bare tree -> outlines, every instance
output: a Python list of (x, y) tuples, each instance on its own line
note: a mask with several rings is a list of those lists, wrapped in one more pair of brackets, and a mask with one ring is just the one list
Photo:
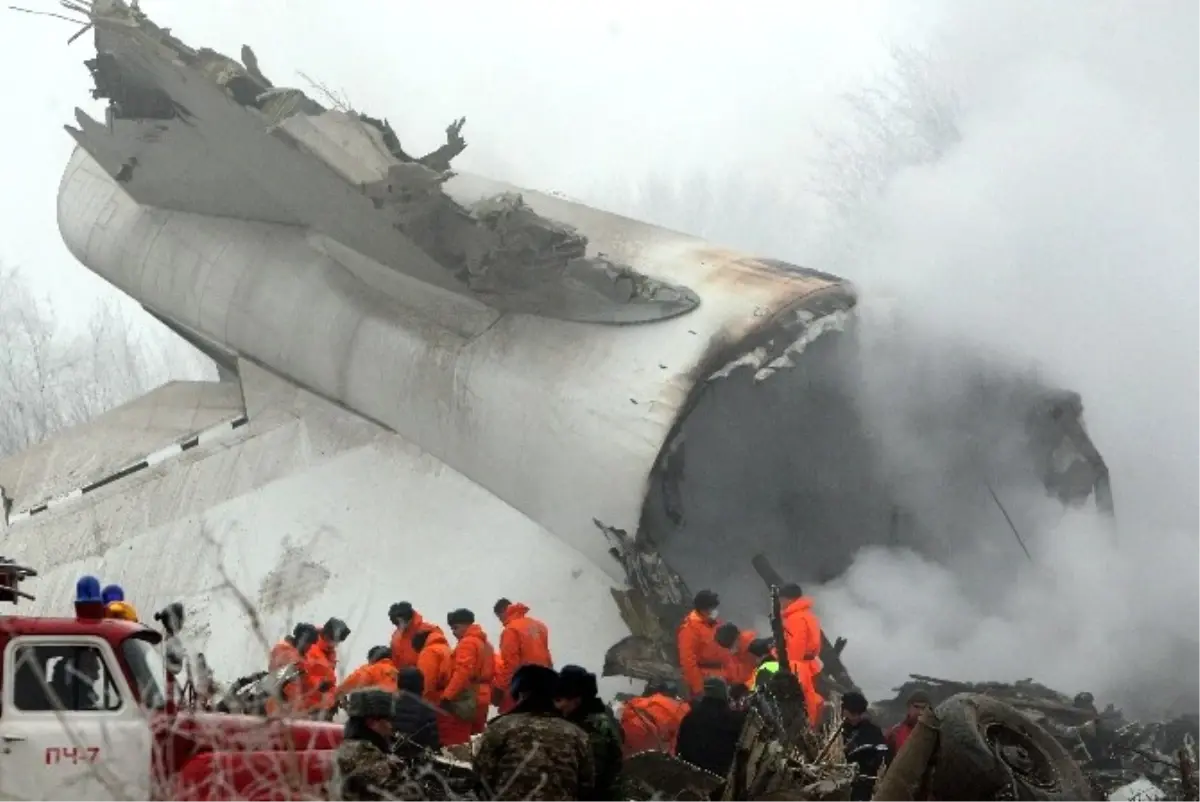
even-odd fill
[(215, 378), (215, 370), (208, 360), (157, 323), (149, 320), (140, 327), (117, 298), (103, 300), (83, 331), (67, 331), (56, 321), (52, 309), (32, 293), (18, 270), (0, 267), (0, 455), (10, 454), (42, 440), (61, 429), (88, 420), (170, 380)]
[(854, 255), (856, 244), (873, 230), (872, 203), (884, 194), (894, 179), (906, 169), (936, 162), (961, 141), (960, 121), (961, 115), (960, 99), (952, 77), (953, 71), (929, 51), (909, 46), (892, 46), (888, 65), (879, 76), (842, 97), (847, 114), (839, 125), (817, 130), (823, 146), (813, 158), (808, 190), (827, 205), (827, 228), (822, 237), (821, 258), (834, 270)]
[(614, 211), (749, 252), (778, 257), (836, 272), (849, 268), (858, 243), (872, 231), (874, 202), (905, 169), (937, 161), (960, 141), (960, 103), (951, 69), (926, 49), (895, 45), (883, 72), (842, 97), (844, 113), (815, 130), (819, 146), (806, 157), (772, 166), (772, 173), (736, 164), (698, 170), (684, 177), (655, 172), (633, 185), (612, 182), (596, 187), (588, 200)]

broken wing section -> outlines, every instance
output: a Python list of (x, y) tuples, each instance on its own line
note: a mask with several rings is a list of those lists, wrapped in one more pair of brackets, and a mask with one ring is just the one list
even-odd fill
[(302, 226), (328, 237), (386, 267), (440, 287), (473, 296), (499, 309), (591, 323), (634, 324), (666, 319), (692, 311), (700, 300), (689, 288), (667, 284), (589, 250), (589, 239), (573, 227), (535, 213), (518, 193), (507, 193), (464, 206), (443, 191), (451, 159), (465, 147), (459, 119), (447, 129), (447, 144), (418, 160), (406, 155), (389, 123), (351, 111), (328, 111), (297, 90), (275, 87), (261, 72), (250, 48), (243, 48), (244, 65), (212, 50), (191, 48), (119, 0), (109, 0), (92, 7), (97, 57), (87, 62), (96, 84), (92, 95), (110, 100), (104, 124), (76, 110), (78, 127), (67, 130), (138, 203), (166, 209)]
[(0, 460), (0, 495), (3, 499), (4, 518), (10, 523), (34, 517), (227, 434), (246, 422), (238, 384), (196, 381), (173, 381), (70, 431), (70, 436), (55, 437), (35, 445), (18, 454)]
[[(204, 397), (214, 418), (224, 417), (227, 401), (237, 398), (235, 414), (245, 422), (154, 462), (38, 513), (9, 521), (3, 533), (6, 551), (40, 571), (38, 598), (27, 608), (31, 615), (55, 615), (71, 609), (76, 579), (86, 572), (123, 586), (130, 601), (146, 616), (178, 600), (186, 609), (184, 637), (190, 655), (203, 654), (220, 683), (264, 669), (270, 646), (298, 621), (322, 621), (337, 615), (352, 628), (344, 653), (359, 658), (374, 644), (387, 642), (393, 628), (383, 613), (399, 599), (408, 599), (432, 621), (456, 608), (489, 609), (498, 598), (519, 594), (553, 632), (555, 658), (567, 664), (598, 665), (604, 646), (627, 632), (611, 600), (614, 583), (604, 570), (541, 526), (415, 444), (264, 369), (239, 360), (237, 382), (189, 387)], [(158, 390), (156, 404), (129, 405), (123, 426), (95, 421), (60, 432), (48, 443), (58, 455), (88, 451), (109, 466), (124, 466), (129, 455), (174, 439), (186, 429), (206, 430), (207, 420), (174, 424), (152, 410), (165, 407)], [(27, 451), (0, 462), (0, 476), (21, 475), (11, 468), (32, 459)], [(482, 621), (494, 640), (500, 624)], [(420, 554), (420, 570), (414, 570), (413, 555)]]

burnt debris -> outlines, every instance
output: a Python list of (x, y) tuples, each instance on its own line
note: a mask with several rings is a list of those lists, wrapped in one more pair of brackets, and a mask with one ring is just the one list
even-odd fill
[(1196, 711), (1178, 712), (1171, 719), (1149, 722), (1129, 720), (1111, 704), (1099, 710), (1091, 693), (1083, 692), (1070, 696), (1029, 679), (1011, 683), (989, 681), (970, 682), (913, 674), (907, 682), (895, 689), (896, 697), (873, 704), (877, 722), (889, 726), (903, 719), (908, 700), (913, 693), (923, 691), (938, 708), (959, 695), (997, 700), (1046, 731), (1081, 769), (1090, 786), (1090, 798), (1104, 798), (1117, 789), (1145, 778), (1173, 799), (1191, 799), (1187, 785), (1189, 774), (1181, 773), (1179, 755), (1184, 753), (1189, 772), (1194, 776), (1194, 755), (1200, 736), (1200, 716)]

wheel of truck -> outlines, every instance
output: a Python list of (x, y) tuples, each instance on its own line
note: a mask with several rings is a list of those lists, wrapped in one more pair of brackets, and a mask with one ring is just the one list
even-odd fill
[(935, 711), (940, 724), (939, 744), (930, 784), (931, 797), (941, 799), (960, 799), (1073, 800), (1089, 798), (1090, 788), (1081, 771), (1065, 750), (1048, 732), (1012, 707), (994, 698), (972, 694), (958, 694), (944, 701)]

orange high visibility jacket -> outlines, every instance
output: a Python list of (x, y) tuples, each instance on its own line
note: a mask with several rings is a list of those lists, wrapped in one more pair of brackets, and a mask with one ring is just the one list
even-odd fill
[(716, 643), (715, 632), (720, 622), (710, 620), (702, 616), (696, 611), (692, 611), (679, 626), (677, 636), (677, 646), (682, 676), (688, 692), (692, 697), (702, 694), (704, 678), (713, 676), (724, 677), (726, 651)]
[(650, 696), (636, 697), (625, 702), (620, 721), (624, 738), (623, 751), (626, 757), (644, 751), (658, 751), (673, 753), (680, 723), (690, 708), (687, 702), (661, 694), (654, 694)]
[(521, 603), (512, 603), (505, 611), (503, 617), (504, 627), (500, 637), (500, 650), (495, 662), (495, 688), (507, 693), (512, 677), (518, 668), (528, 664), (551, 667), (553, 663), (548, 643), (548, 630), (545, 624), (539, 620), (528, 616), (529, 607)]

